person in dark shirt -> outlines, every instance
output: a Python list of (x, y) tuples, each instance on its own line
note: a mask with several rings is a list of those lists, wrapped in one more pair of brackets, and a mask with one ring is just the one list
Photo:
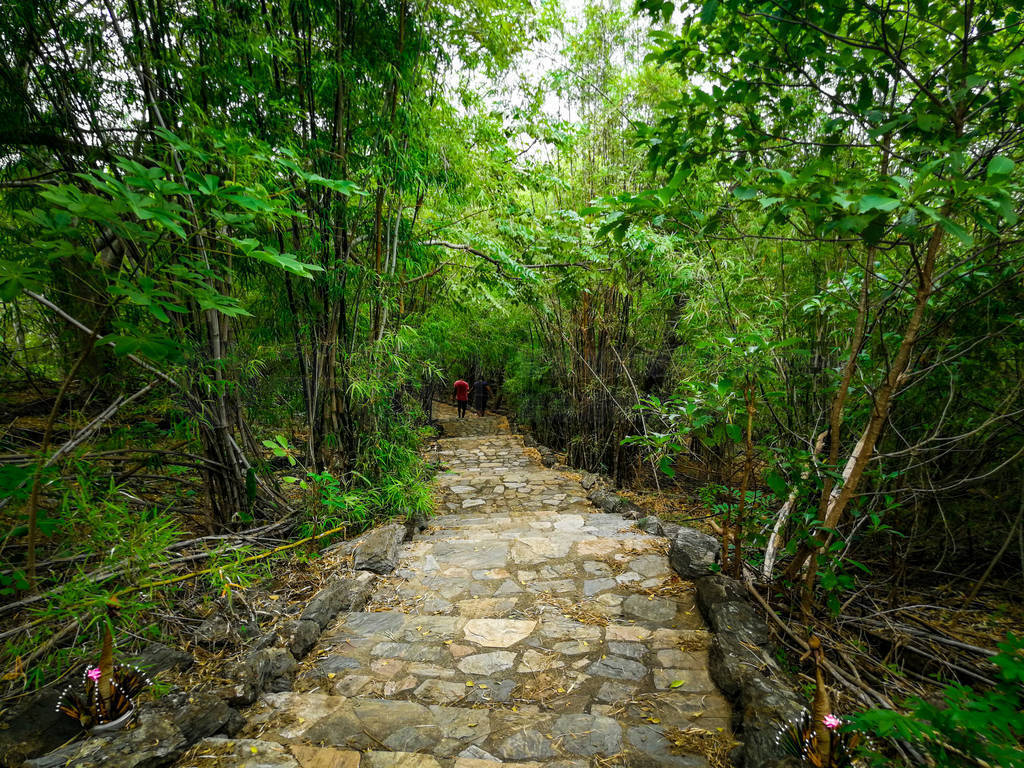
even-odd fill
[(465, 417), (467, 409), (469, 392), (470, 387), (469, 383), (462, 379), (458, 379), (454, 384), (454, 397), (457, 405), (458, 415), (460, 419)]
[(485, 416), (487, 401), (492, 392), (488, 383), (481, 377), (475, 381), (473, 386), (474, 394), (474, 403), (477, 410), (478, 416)]

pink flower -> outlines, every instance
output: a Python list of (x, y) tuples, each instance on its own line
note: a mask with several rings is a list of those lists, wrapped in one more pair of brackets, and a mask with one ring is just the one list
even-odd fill
[(91, 680), (95, 681), (101, 678), (102, 672), (100, 668), (96, 667), (88, 670), (86, 674)]
[(841, 719), (833, 714), (827, 714), (823, 719), (823, 723), (828, 729), (833, 730), (839, 728), (842, 723)]

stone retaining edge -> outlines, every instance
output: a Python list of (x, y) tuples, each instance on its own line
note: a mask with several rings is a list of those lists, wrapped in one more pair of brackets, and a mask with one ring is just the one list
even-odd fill
[(621, 514), (649, 534), (663, 536), (671, 541), (669, 560), (674, 571), (681, 577), (695, 583), (698, 608), (713, 634), (709, 655), (709, 675), (733, 706), (735, 735), (741, 742), (730, 756), (734, 765), (744, 768), (778, 768), (791, 763), (779, 746), (777, 739), (783, 725), (796, 719), (806, 710), (796, 686), (775, 660), (768, 626), (751, 603), (741, 582), (710, 570), (720, 561), (720, 541), (695, 529), (661, 521), (656, 515), (647, 514), (635, 504), (610, 491), (596, 486), (596, 476), (587, 474), (584, 481), (592, 486), (587, 498), (605, 513)]
[(88, 768), (117, 765), (121, 768), (160, 768), (171, 764), (202, 739), (221, 733), (231, 737), (240, 731), (246, 721), (237, 708), (251, 705), (263, 691), (290, 690), (290, 678), (334, 618), (341, 612), (360, 612), (371, 596), (378, 573), (386, 574), (397, 565), (398, 550), (407, 533), (404, 525), (391, 524), (372, 529), (355, 539), (341, 543), (342, 555), (352, 555), (353, 570), (336, 574), (308, 603), (298, 618), (260, 637), (242, 659), (228, 667), (226, 674), (231, 683), (216, 690), (193, 693), (180, 692), (140, 708), (137, 725), (134, 729), (74, 742), (56, 750), (24, 762), (24, 768), (55, 768), (71, 765)]

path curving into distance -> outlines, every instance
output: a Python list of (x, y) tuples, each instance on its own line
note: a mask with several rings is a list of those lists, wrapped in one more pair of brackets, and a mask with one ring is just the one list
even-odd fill
[(708, 676), (707, 649), (711, 639), (694, 604), (691, 585), (672, 574), (666, 555), (667, 540), (642, 533), (619, 515), (602, 513), (588, 501), (576, 475), (546, 468), (500, 416), (456, 418), (454, 408), (436, 405), (445, 436), (431, 448), (432, 457), (448, 469), (437, 477), (439, 514), (429, 529), (403, 546), (398, 570), (379, 580), (366, 612), (342, 613), (303, 662), (293, 691), (264, 694), (247, 713), (248, 725), (236, 739), (206, 739), (180, 764), (213, 768), (491, 768), (499, 764), (521, 768), (708, 767), (695, 735), (728, 734), (730, 708)]

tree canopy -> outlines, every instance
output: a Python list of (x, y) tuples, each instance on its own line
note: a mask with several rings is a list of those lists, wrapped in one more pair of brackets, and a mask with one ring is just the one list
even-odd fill
[[(1024, 577), (1024, 281), (1024, 80), (1021, 2), (919, 0), (589, 3), (571, 17), (559, 3), (320, 0), (12, 0), (0, 6), (0, 376), (5, 429), (0, 437), (0, 590), (11, 600), (3, 661), (13, 686), (41, 684), (77, 651), (54, 640), (47, 665), (30, 651), (70, 622), (103, 614), (113, 593), (151, 582), (146, 569), (173, 561), (179, 543), (226, 537), (195, 559), (237, 566), (251, 530), (298, 536), (359, 532), (380, 519), (428, 513), (430, 469), (418, 453), (435, 399), (449, 399), (453, 380), (486, 377), (498, 392), (496, 405), (575, 466), (639, 491), (661, 490), (679, 521), (711, 520), (727, 573), (766, 586), (789, 622), (831, 633), (845, 651), (887, 656), (877, 611), (938, 603), (927, 630), (948, 633), (966, 618), (986, 627), (957, 641), (987, 649), (1021, 621), (1020, 579)], [(915, 659), (870, 664), (871, 683), (899, 695), (925, 693), (934, 682), (996, 686), (995, 672), (977, 654), (955, 668)], [(151, 633), (161, 630), (156, 592), (123, 611)], [(953, 738), (932, 711), (938, 741)]]

